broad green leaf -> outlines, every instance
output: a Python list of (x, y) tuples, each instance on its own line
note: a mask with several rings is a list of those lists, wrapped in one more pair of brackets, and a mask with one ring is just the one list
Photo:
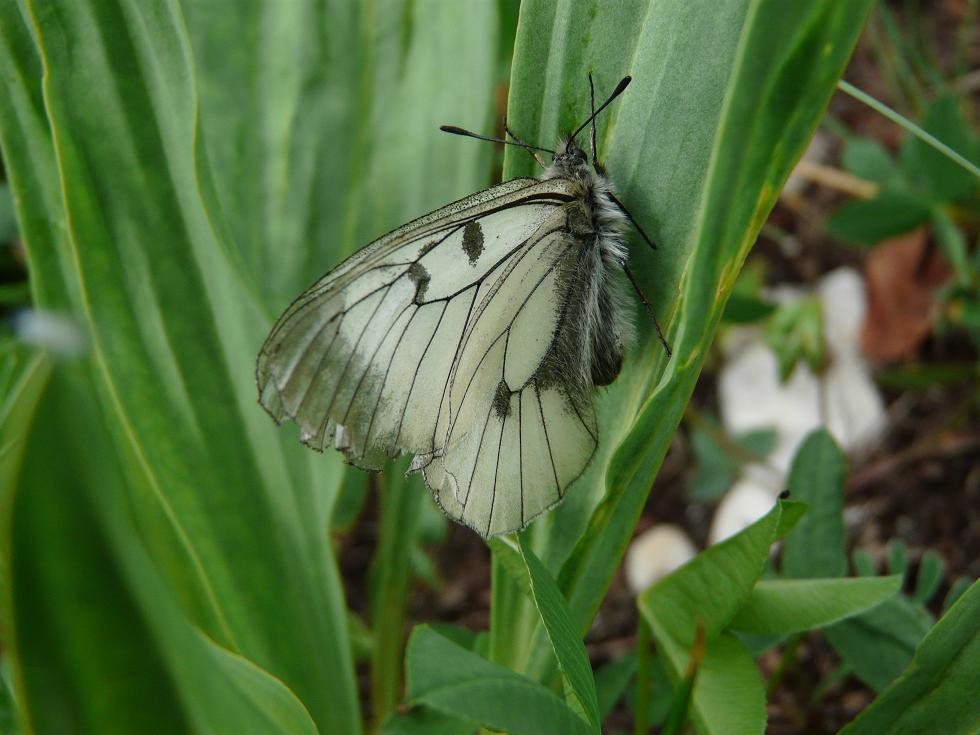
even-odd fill
[(490, 146), (439, 133), (439, 123), (452, 123), (482, 131), (490, 125), (497, 64), (497, 10), (489, 0), (453, 4), (434, 0), (384, 0), (376, 5), (333, 0), (244, 0), (230, 14), (225, 0), (183, 0), (200, 89), (203, 132), (217, 192), (234, 243), (250, 276), (273, 310), (283, 309), (301, 290), (341, 258), (398, 225), (489, 184)]
[[(762, 681), (754, 660), (742, 643), (729, 633), (722, 633), (707, 640), (705, 654), (700, 664), (691, 699), (689, 711), (700, 732), (710, 735), (723, 735), (734, 732), (747, 734), (763, 733), (766, 721), (765, 694)], [(688, 664), (690, 652), (671, 638), (658, 638), (657, 642), (674, 680), (679, 679)]]
[(930, 216), (930, 202), (921, 195), (895, 189), (885, 189), (871, 200), (850, 202), (839, 209), (831, 216), (827, 223), (828, 234), (840, 240), (850, 243), (867, 245), (908, 232), (927, 221)]
[(878, 691), (885, 689), (910, 663), (917, 647), (932, 626), (932, 618), (923, 610), (902, 595), (885, 602), (873, 609), (823, 629), (824, 635), (846, 664), (852, 668), (856, 676)]
[(706, 650), (693, 691), (692, 708), (700, 730), (707, 733), (744, 732), (762, 732), (765, 724), (765, 698), (761, 680), (751, 655), (742, 643), (724, 630), (747, 601), (762, 573), (772, 544), (788, 531), (806, 506), (790, 501), (779, 501), (773, 509), (761, 519), (729, 539), (704, 551), (691, 561), (655, 584), (640, 596), (639, 608), (650, 626), (673, 680), (677, 681), (683, 676), (699, 624), (706, 634)]
[[(191, 625), (143, 546), (126, 508), (123, 486), (106, 432), (97, 423), (98, 413), (89, 396), (81, 398), (74, 381), (85, 378), (83, 370), (60, 367), (43, 400), (28, 439), (23, 469), (14, 489), (4, 488), (5, 505), (3, 534), (5, 645), (12, 652), (19, 702), (32, 732), (165, 733), (236, 731), (245, 733), (313, 735), (318, 731), (304, 706), (278, 679), (212, 641)], [(85, 448), (64, 439), (84, 434)]]
[(901, 588), (901, 574), (887, 577), (841, 579), (763, 580), (757, 583), (745, 604), (741, 607), (729, 626), (733, 631), (756, 635), (781, 635), (824, 627), (869, 609), (898, 593)]
[(550, 574), (530, 548), (523, 536), (519, 536), (520, 552), (527, 569), (530, 592), (549, 638), (561, 671), (578, 705), (575, 709), (579, 710), (598, 733), (601, 719), (591, 664), (580, 635), (571, 620), (565, 600)]
[(0, 99), (0, 139), (28, 253), (36, 303), (75, 311), (93, 334), (96, 381), (80, 389), (98, 394), (125, 474), (126, 496), (146, 545), (189, 618), (222, 645), (257, 662), (294, 689), (323, 730), (359, 731), (359, 713), (342, 592), (326, 532), (340, 474), (340, 460), (303, 451), (289, 431), (276, 431), (255, 404), (251, 366), (275, 310), (341, 255), (403, 220), (488, 183), (489, 146), (465, 146), (436, 130), (446, 119), (480, 129), (489, 118), (496, 59), (494, 3), (387, 2), (375, 15), (349, 4), (324, 0), (251, 0), (230, 14), (221, 2), (57, 2), (28, 0), (0, 6), (0, 61), (7, 70)]
[(876, 140), (870, 138), (854, 137), (847, 141), (842, 158), (842, 163), (845, 169), (862, 179), (880, 184), (885, 184), (893, 180), (897, 173), (897, 167), (892, 158)]
[(832, 437), (821, 428), (808, 435), (794, 457), (788, 481), (790, 498), (807, 503), (809, 511), (786, 541), (782, 551), (782, 571), (785, 576), (793, 578), (842, 577), (847, 569), (843, 507), (845, 461), (842, 453)]
[(412, 703), (423, 704), (458, 718), (466, 719), (489, 728), (517, 735), (538, 735), (545, 732), (557, 732), (581, 735), (594, 731), (556, 695), (536, 682), (478, 656), (423, 625), (415, 628), (409, 640), (406, 662), (407, 698)]
[[(695, 383), (741, 265), (783, 183), (813, 133), (863, 25), (869, 1), (787, 4), (772, 0), (717, 4), (707, 14), (696, 4), (675, 0), (591, 5), (587, 2), (530, 0), (522, 5), (508, 108), (509, 124), (521, 136), (546, 146), (586, 117), (588, 108), (587, 71), (592, 70), (600, 98), (625, 74), (632, 74), (633, 84), (599, 121), (599, 153), (626, 206), (660, 246), (653, 254), (635, 237), (631, 239), (631, 260), (661, 322), (668, 325), (674, 357), (668, 362), (645, 320), (637, 316), (644, 335), (617, 382), (604, 393), (598, 410), (602, 440), (598, 456), (558, 510), (532, 528), (537, 553), (558, 578), (580, 631), (587, 629), (620, 560)], [(534, 676), (545, 675), (550, 653), (543, 633), (527, 645), (519, 641), (529, 635), (524, 626), (510, 634)], [(504, 177), (535, 173), (526, 153), (510, 150), (505, 161)], [(521, 606), (519, 595), (506, 604)]]
[[(901, 166), (904, 174), (915, 187), (943, 202), (953, 202), (977, 191), (978, 183), (976, 176), (939, 152), (914, 135), (908, 135), (904, 140), (900, 154)], [(959, 154), (968, 158), (975, 138), (959, 110), (959, 100), (951, 94), (945, 94), (932, 102), (920, 124), (923, 130), (940, 140)]]
[[(96, 385), (129, 488), (127, 501), (150, 552), (190, 618), (219, 644), (254, 661), (294, 688), (319, 723), (357, 731), (359, 718), (340, 582), (323, 531), (335, 491), (339, 463), (313, 463), (282, 441), (255, 408), (250, 364), (268, 317), (249, 294), (221, 242), (220, 213), (213, 210), (207, 176), (197, 147), (197, 97), (180, 11), (162, 0), (136, 3), (79, 2), (68, 4), (29, 0), (19, 9), (3, 5), (4, 62), (22, 72), (3, 79), (14, 117), (3, 122), (3, 152), (23, 146), (33, 158), (13, 154), (11, 171), (38, 296), (74, 307), (92, 332)], [(21, 169), (37, 160), (43, 178)], [(52, 225), (62, 233), (50, 240), (42, 237)], [(256, 532), (273, 527), (256, 545)]]
[(974, 582), (970, 590), (954, 605), (925, 637), (917, 649), (911, 665), (885, 692), (853, 722), (842, 730), (842, 735), (858, 735), (884, 733), (931, 733), (941, 726), (943, 733), (974, 733), (980, 730), (980, 712), (976, 705), (976, 696), (980, 683), (980, 583)]
[(693, 645), (697, 620), (703, 625), (709, 642), (726, 627), (745, 603), (762, 572), (772, 544), (777, 539), (783, 507), (789, 509), (800, 504), (789, 501), (779, 501), (773, 509), (762, 518), (736, 535), (708, 549), (674, 572), (656, 583), (639, 597), (640, 609), (650, 623), (658, 642), (666, 635), (685, 646)]

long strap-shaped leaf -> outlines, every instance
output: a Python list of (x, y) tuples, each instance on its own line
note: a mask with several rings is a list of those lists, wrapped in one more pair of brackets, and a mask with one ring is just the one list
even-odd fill
[[(633, 258), (662, 321), (669, 317), (674, 356), (668, 364), (649, 335), (599, 409), (605, 446), (595, 465), (548, 526), (535, 531), (539, 553), (552, 569), (562, 566), (559, 580), (582, 631), (588, 626), (619, 562), (693, 387), (737, 273), (782, 185), (813, 132), (853, 48), (871, 3), (867, 2), (783, 3), (776, 0), (705, 5), (670, 1), (599, 7), (593, 18), (583, 3), (527, 3), (523, 6), (514, 66), (510, 121), (517, 134), (543, 141), (582, 118), (589, 102), (585, 74), (590, 68), (603, 88), (628, 72), (635, 78), (620, 107), (606, 119), (600, 152), (628, 207), (660, 246), (653, 256), (636, 247)], [(539, 633), (532, 649), (530, 669), (540, 675), (548, 667), (546, 643)], [(544, 96), (544, 111), (522, 113), (528, 97)], [(507, 173), (523, 173), (525, 162), (508, 152)]]

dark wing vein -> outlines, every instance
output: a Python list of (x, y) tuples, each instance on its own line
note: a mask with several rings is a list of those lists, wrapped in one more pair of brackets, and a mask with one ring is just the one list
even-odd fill
[(408, 309), (414, 306), (418, 309), (418, 307), (411, 301), (394, 317), (375, 347), (369, 360), (362, 371), (351, 398), (345, 411), (343, 420), (339, 423), (345, 424), (349, 415), (351, 407), (353, 406), (360, 391), (362, 384), (369, 373), (373, 365), (378, 353), (389, 335), (403, 315)]
[(561, 485), (558, 479), (557, 472), (554, 462), (554, 458), (552, 450), (546, 422), (544, 416), (541, 402), (540, 393), (537, 383), (535, 383), (534, 387), (543, 429), (548, 449), (549, 457), (553, 472), (559, 501), (563, 497)]
[[(485, 535), (489, 536), (493, 515), (495, 503), (497, 486), (497, 480), (499, 472), (499, 465), (502, 443), (507, 423), (507, 417), (505, 414), (502, 424), (500, 434), (498, 441), (497, 453), (495, 467), (490, 510), (488, 517), (487, 529)], [(481, 452), (482, 450), (482, 442), (481, 444)]]
[(437, 332), (438, 332), (447, 309), (449, 302), (443, 305), (441, 314), (424, 350), (423, 351), (415, 368), (411, 384), (406, 396), (405, 403), (400, 417), (397, 431), (395, 437), (395, 445), (398, 446), (402, 427), (406, 411), (410, 401), (422, 362), (424, 362), (425, 358)]
[(375, 404), (372, 410), (371, 418), (368, 427), (360, 457), (364, 459), (371, 440), (371, 435), (379, 406), (383, 396), (392, 365), (394, 364), (394, 356), (398, 353), (402, 340), (413, 322), (415, 317), (420, 312), (417, 307), (407, 321), (396, 343), (392, 353), (392, 357), (387, 366)]

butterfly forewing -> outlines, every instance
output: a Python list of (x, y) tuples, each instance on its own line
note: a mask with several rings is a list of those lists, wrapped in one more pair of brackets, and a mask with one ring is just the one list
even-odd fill
[(556, 502), (589, 461), (597, 443), (591, 401), (572, 400), (562, 385), (536, 374), (559, 329), (569, 282), (566, 265), (571, 249), (580, 246), (566, 228), (567, 210), (577, 205), (573, 188), (566, 180), (518, 179), (481, 192), (412, 222), (364, 248), (314, 284), (291, 305), (276, 324), (261, 351), (256, 369), (261, 402), (277, 421), (288, 417), (299, 425), (302, 441), (320, 450), (333, 443), (357, 466), (377, 470), (386, 458), (404, 450), (417, 455), (412, 467), (422, 470), (445, 512), (487, 536), (516, 530)]

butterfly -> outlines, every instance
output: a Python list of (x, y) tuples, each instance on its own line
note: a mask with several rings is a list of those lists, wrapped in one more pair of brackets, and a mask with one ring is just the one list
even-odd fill
[[(634, 333), (625, 276), (637, 292), (655, 325), (656, 321), (628, 266), (624, 234), (629, 223), (653, 246), (619, 200), (596, 157), (595, 117), (631, 83), (627, 76), (597, 110), (590, 73), (592, 115), (552, 151), (525, 143), (505, 127), (505, 139), (490, 138), (448, 125), (443, 131), (526, 148), (544, 169), (541, 178), (517, 178), (468, 196), (411, 222), (369, 244), (322, 277), (293, 302), (274, 325), (258, 356), (256, 372), (260, 403), (278, 423), (288, 419), (299, 425), (301, 442), (320, 451), (332, 445), (353, 465), (374, 471), (401, 451), (414, 454), (409, 472), (421, 472), (444, 513), (486, 537), (517, 531), (561, 501), (595, 454), (600, 439), (593, 400), (596, 388), (615, 381)], [(591, 162), (575, 138), (591, 123)], [(546, 165), (536, 151), (551, 153), (553, 161)]]

